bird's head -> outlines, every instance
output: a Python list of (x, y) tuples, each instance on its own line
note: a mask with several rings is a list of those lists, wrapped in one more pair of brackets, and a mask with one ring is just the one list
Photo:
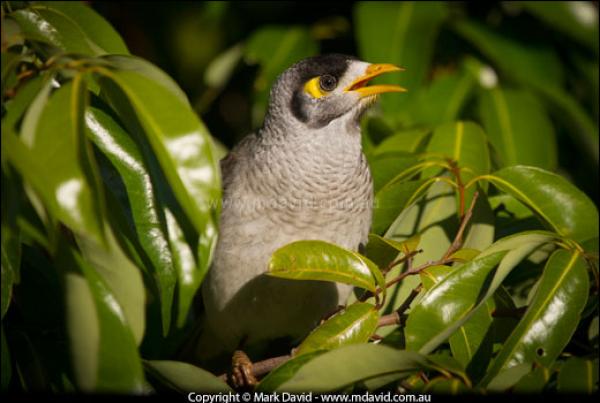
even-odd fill
[(297, 125), (304, 125), (314, 130), (326, 126), (339, 119), (347, 121), (357, 122), (363, 111), (374, 102), (378, 94), (389, 92), (405, 92), (405, 88), (395, 85), (368, 85), (370, 80), (384, 73), (403, 70), (391, 64), (373, 64), (361, 61), (351, 56), (336, 54), (330, 54), (305, 59), (293, 65), (281, 74), (272, 88), (266, 124), (271, 120)]

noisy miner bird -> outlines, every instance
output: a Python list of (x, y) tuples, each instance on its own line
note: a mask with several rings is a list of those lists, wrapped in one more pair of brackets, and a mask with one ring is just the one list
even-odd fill
[(323, 240), (354, 251), (366, 242), (372, 218), (373, 185), (368, 165), (362, 150), (359, 117), (380, 93), (405, 91), (402, 87), (391, 85), (366, 86), (369, 80), (383, 73), (402, 70), (392, 64), (370, 64), (350, 56), (331, 54), (306, 59), (294, 64), (280, 75), (271, 89), (268, 109), (262, 128), (244, 138), (221, 162), (224, 188), (219, 237), (212, 266), (204, 281), (202, 290), (206, 313), (205, 329), (199, 340), (197, 353), (202, 361), (224, 352), (232, 352), (238, 348), (286, 337), (298, 340), (307, 335), (323, 317), (345, 302), (351, 290), (349, 285), (315, 281), (286, 280), (265, 275), (270, 257), (278, 248), (297, 240)]

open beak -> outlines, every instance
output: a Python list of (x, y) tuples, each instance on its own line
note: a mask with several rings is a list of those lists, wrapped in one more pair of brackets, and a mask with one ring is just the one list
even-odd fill
[(368, 66), (364, 75), (358, 78), (347, 87), (345, 89), (346, 93), (352, 91), (356, 92), (362, 97), (389, 92), (406, 92), (407, 90), (401, 86), (393, 85), (379, 85), (367, 86), (369, 80), (380, 75), (388, 72), (403, 71), (403, 68), (390, 64), (372, 64)]

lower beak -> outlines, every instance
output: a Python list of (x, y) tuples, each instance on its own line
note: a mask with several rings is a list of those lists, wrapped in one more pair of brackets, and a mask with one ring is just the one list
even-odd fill
[(390, 64), (372, 64), (368, 66), (364, 75), (358, 78), (348, 86), (345, 89), (346, 93), (351, 91), (356, 92), (362, 97), (389, 92), (406, 92), (407, 90), (401, 86), (393, 85), (379, 85), (367, 86), (369, 80), (380, 75), (388, 72), (403, 71), (403, 68)]

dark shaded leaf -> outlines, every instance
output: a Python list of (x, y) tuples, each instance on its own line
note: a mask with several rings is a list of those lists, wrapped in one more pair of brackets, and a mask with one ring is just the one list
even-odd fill
[(203, 369), (184, 362), (152, 360), (150, 361), (144, 361), (145, 365), (149, 371), (163, 382), (180, 392), (212, 393), (225, 392), (230, 392), (231, 388), (224, 382), (209, 372)]
[(403, 351), (384, 346), (372, 344), (360, 344), (342, 347), (323, 354), (311, 360), (300, 368), (293, 377), (281, 385), (277, 391), (304, 392), (308, 390), (318, 393), (339, 390), (345, 386), (366, 379), (395, 372), (408, 374), (427, 365), (427, 360), (416, 352)]
[(506, 90), (498, 87), (481, 92), (479, 104), (480, 115), (491, 143), (499, 154), (502, 167), (520, 164), (536, 166), (548, 170), (555, 170), (557, 163), (557, 151), (555, 131), (551, 122), (542, 106), (530, 92), (519, 90)]

